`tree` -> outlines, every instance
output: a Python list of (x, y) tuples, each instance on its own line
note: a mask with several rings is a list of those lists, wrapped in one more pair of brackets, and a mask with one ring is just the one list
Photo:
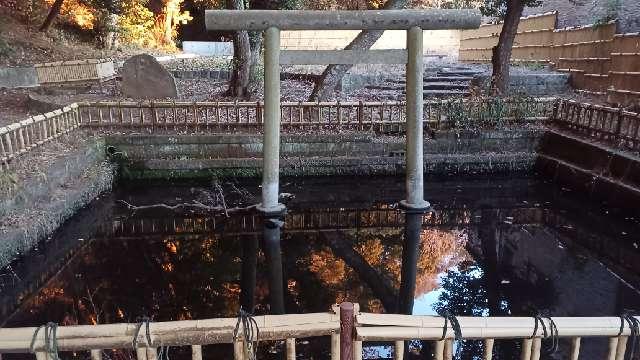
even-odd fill
[[(327, 66), (317, 81), (310, 97), (311, 101), (320, 100), (318, 101), (326, 100), (334, 90), (342, 78), (354, 65), (348, 64), (340, 64), (338, 65), (331, 65)], [(368, 50), (382, 35), (384, 31), (380, 30), (364, 30), (359, 33), (353, 41), (344, 48), (348, 50)], [(403, 9), (407, 4), (408, 0), (388, 0), (382, 9)]]
[(535, 7), (541, 4), (541, 0), (486, 0), (485, 5), (481, 7), (483, 14), (489, 16), (494, 16), (504, 19), (502, 28), (497, 45), (493, 48), (492, 59), (492, 63), (493, 73), (491, 81), (491, 87), (493, 95), (503, 95), (507, 92), (509, 81), (509, 67), (512, 50), (521, 16), (525, 6)]
[(45, 20), (39, 29), (40, 31), (45, 32), (49, 29), (50, 26), (58, 15), (59, 14), (63, 4), (64, 0), (55, 0)]
[[(232, 62), (233, 69), (227, 94), (229, 96), (244, 98), (247, 98), (249, 94), (248, 90), (250, 78), (250, 62), (251, 54), (249, 40), (249, 36), (247, 31), (235, 31), (233, 37), (234, 54)], [(227, 8), (233, 10), (244, 10), (245, 6), (243, 0), (227, 0)]]

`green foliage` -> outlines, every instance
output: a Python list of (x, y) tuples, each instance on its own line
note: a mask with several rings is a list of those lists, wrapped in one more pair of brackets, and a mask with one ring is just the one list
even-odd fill
[(508, 125), (518, 124), (523, 122), (526, 118), (536, 116), (535, 100), (531, 97), (523, 94), (519, 94), (511, 97), (489, 97), (470, 100), (459, 99), (443, 103), (443, 113), (450, 123), (452, 128), (465, 130), (498, 129), (503, 128)]
[(155, 25), (155, 18), (153, 12), (146, 7), (148, 0), (125, 0), (121, 2), (122, 12), (118, 20), (118, 26), (121, 38), (125, 42), (139, 45), (140, 46), (151, 46), (155, 45), (156, 41), (152, 31), (151, 31)]
[[(507, 6), (509, 2), (514, 0), (484, 0), (484, 4), (480, 8), (481, 12), (486, 16), (495, 17), (499, 19), (504, 19), (507, 11)], [(542, 4), (542, 0), (523, 0), (526, 7), (537, 7)]]

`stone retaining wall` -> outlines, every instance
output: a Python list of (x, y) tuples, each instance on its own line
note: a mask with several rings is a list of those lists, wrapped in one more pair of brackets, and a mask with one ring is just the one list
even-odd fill
[(40, 173), (19, 184), (17, 189), (10, 194), (0, 195), (0, 219), (5, 225), (13, 219), (19, 223), (0, 228), (0, 268), (6, 265), (14, 258), (28, 251), (39, 242), (45, 239), (65, 221), (103, 192), (110, 190), (115, 178), (115, 167), (104, 159), (104, 142), (90, 142), (88, 146), (56, 160)]
[[(157, 135), (141, 135), (137, 136), (108, 136), (105, 141), (110, 150), (124, 155), (122, 175), (129, 178), (156, 178), (226, 176), (255, 177), (260, 176), (262, 165), (262, 139), (260, 135), (169, 136)], [(281, 139), (281, 175), (286, 176), (347, 175), (380, 175), (403, 174), (405, 165), (404, 150), (404, 137), (361, 134), (322, 135), (300, 135), (284, 134)], [(425, 140), (425, 169), (429, 175), (485, 174), (528, 171), (532, 168), (535, 158), (535, 149), (542, 132), (538, 130), (509, 130), (505, 131), (488, 131), (481, 133), (448, 131), (437, 133), (437, 138)]]

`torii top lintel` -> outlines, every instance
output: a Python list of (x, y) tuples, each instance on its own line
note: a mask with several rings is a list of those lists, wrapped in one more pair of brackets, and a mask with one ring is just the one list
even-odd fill
[(283, 30), (405, 30), (415, 27), (419, 27), (425, 30), (458, 29), (474, 29), (480, 26), (481, 16), (479, 11), (468, 9), (436, 9), (408, 10), (346, 10), (334, 11), (312, 10), (207, 10), (205, 16), (207, 30), (245, 30), (258, 31), (273, 27)]

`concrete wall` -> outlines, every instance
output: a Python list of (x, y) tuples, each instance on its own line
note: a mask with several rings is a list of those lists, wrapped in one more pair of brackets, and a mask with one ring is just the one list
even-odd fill
[[(114, 150), (128, 154), (121, 173), (126, 178), (150, 179), (189, 178), (218, 176), (259, 177), (262, 167), (262, 139), (260, 135), (179, 136), (148, 135), (132, 136), (108, 136), (105, 143)], [(281, 139), (281, 176), (358, 175), (399, 175), (405, 172), (404, 138), (388, 136), (382, 141), (378, 136), (367, 134), (320, 135), (316, 136), (284, 134)], [(488, 174), (530, 171), (535, 161), (535, 150), (542, 132), (534, 130), (502, 130), (504, 131), (466, 132), (446, 131), (438, 132), (437, 138), (425, 140), (425, 173), (435, 175)]]
[[(358, 35), (359, 31), (355, 30), (323, 30), (321, 31), (283, 31), (281, 35), (281, 48), (289, 50), (329, 50), (342, 49), (354, 39)], [(439, 55), (457, 58), (460, 40), (460, 31), (456, 30), (436, 30), (432, 31), (424, 31), (424, 55)], [(390, 30), (385, 32), (381, 38), (374, 44), (373, 49), (392, 49), (405, 48), (406, 44), (406, 32), (399, 30)]]
[(618, 1), (619, 7), (617, 12), (620, 20), (619, 27), (619, 32), (624, 33), (640, 31), (640, 1), (635, 0), (543, 0), (543, 6), (532, 8), (525, 8), (524, 14), (528, 15), (550, 11), (558, 11), (558, 27), (579, 26), (592, 24), (603, 18), (607, 15), (608, 9)]
[(35, 87), (39, 85), (37, 71), (32, 67), (11, 67), (9, 68), (0, 68), (0, 88), (10, 88), (31, 87)]
[(183, 52), (191, 54), (195, 54), (203, 56), (233, 56), (233, 46), (232, 42), (216, 42), (194, 41), (183, 41), (182, 44)]

